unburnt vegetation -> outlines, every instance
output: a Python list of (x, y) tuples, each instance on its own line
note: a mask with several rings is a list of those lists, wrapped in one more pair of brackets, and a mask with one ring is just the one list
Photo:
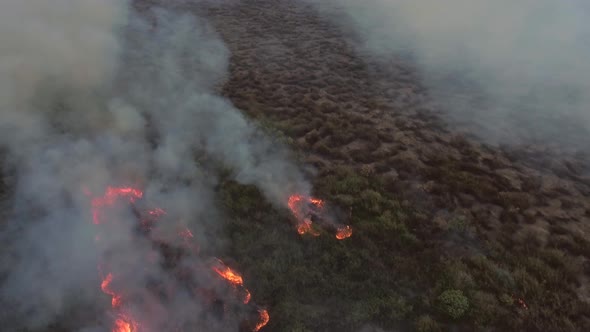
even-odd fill
[(395, 58), (390, 63), (361, 61), (342, 33), (301, 3), (289, 1), (249, 1), (225, 7), (216, 6), (205, 11), (232, 51), (231, 74), (222, 92), (238, 107), (292, 149), (301, 166), (312, 166), (313, 193), (342, 210), (355, 235), (342, 242), (326, 234), (317, 238), (297, 235), (288, 212), (270, 205), (254, 187), (240, 185), (228, 177), (219, 185), (220, 203), (228, 212), (226, 231), (230, 239), (226, 254), (242, 268), (259, 303), (267, 303), (272, 316), (268, 331), (306, 331), (357, 330), (370, 327), (424, 331), (466, 330), (567, 331), (590, 329), (588, 224), (590, 213), (590, 179), (585, 175), (588, 163), (585, 154), (561, 155), (542, 146), (512, 147), (491, 147), (446, 126), (440, 119), (440, 113), (413, 71), (411, 64)]
[[(354, 234), (341, 242), (323, 229), (319, 237), (297, 235), (290, 212), (266, 200), (257, 187), (233, 181), (232, 170), (216, 167), (220, 180), (216, 186), (217, 204), (224, 213), (225, 224), (214, 228), (216, 241), (205, 248), (241, 272), (255, 302), (268, 308), (272, 320), (262, 331), (371, 331), (378, 328), (395, 331), (590, 331), (590, 201), (590, 179), (587, 175), (587, 155), (558, 155), (544, 146), (510, 147), (491, 147), (447, 127), (410, 64), (396, 58), (387, 63), (362, 61), (342, 32), (300, 2), (289, 0), (251, 0), (247, 1), (212, 2), (178, 9), (201, 11), (221, 34), (231, 51), (230, 75), (221, 92), (280, 144), (292, 149), (292, 158), (309, 171), (314, 196), (322, 198), (340, 212), (342, 222), (353, 226)], [(4, 183), (0, 183), (0, 198), (7, 196)]]

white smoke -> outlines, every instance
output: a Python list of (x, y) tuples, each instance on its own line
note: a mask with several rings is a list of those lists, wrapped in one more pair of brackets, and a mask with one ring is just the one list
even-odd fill
[(523, 134), (547, 141), (559, 141), (575, 131), (579, 140), (590, 127), (590, 63), (586, 60), (590, 55), (590, 8), (586, 2), (579, 0), (554, 1), (550, 0), (425, 0), (421, 1), (403, 0), (304, 0), (311, 3), (341, 24), (352, 29), (358, 36), (361, 49), (377, 57), (388, 57), (411, 54), (427, 86), (445, 105), (450, 115), (460, 120), (468, 120), (482, 125), (485, 137), (497, 141), (510, 141)]
[[(58, 320), (70, 329), (83, 327), (85, 317), (71, 317), (70, 313), (88, 312), (89, 329), (105, 325), (93, 322), (93, 312), (79, 306), (85, 303), (104, 303), (104, 296), (95, 299), (101, 281), (97, 269), (99, 258), (119, 250), (113, 265), (132, 276), (128, 282), (142, 283), (148, 277), (168, 278), (158, 266), (147, 267), (141, 264), (151, 245), (133, 232), (136, 217), (126, 209), (116, 212), (117, 220), (126, 220), (98, 246), (94, 240), (96, 230), (90, 211), (90, 195), (101, 196), (107, 186), (133, 185), (143, 188), (151, 201), (167, 210), (172, 218), (194, 226), (217, 217), (213, 202), (215, 179), (194, 161), (195, 151), (204, 152), (233, 169), (239, 182), (256, 184), (271, 201), (283, 205), (290, 190), (308, 191), (308, 187), (299, 170), (288, 161), (288, 154), (265, 137), (229, 102), (215, 94), (215, 88), (225, 79), (229, 54), (222, 41), (203, 19), (164, 10), (147, 11), (138, 16), (124, 0), (5, 0), (0, 3), (0, 142), (7, 153), (6, 162), (15, 178), (8, 220), (0, 225), (0, 240), (3, 244), (0, 260), (0, 320), (6, 329), (44, 329)], [(153, 324), (164, 324), (165, 311), (172, 312), (181, 320), (191, 321), (201, 309), (180, 291), (166, 309), (154, 297), (152, 318)], [(194, 234), (201, 241), (211, 240)]]

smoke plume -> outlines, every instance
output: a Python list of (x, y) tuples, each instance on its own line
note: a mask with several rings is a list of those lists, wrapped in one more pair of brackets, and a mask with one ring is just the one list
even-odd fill
[[(141, 264), (151, 245), (133, 231), (136, 218), (128, 208), (116, 208), (112, 217), (123, 221), (97, 245), (90, 204), (92, 197), (101, 197), (108, 186), (140, 186), (150, 202), (166, 209), (171, 220), (180, 220), (188, 226), (210, 225), (220, 216), (213, 208), (215, 178), (195, 161), (195, 153), (203, 153), (232, 169), (238, 182), (256, 184), (270, 200), (278, 205), (285, 204), (291, 190), (306, 193), (309, 189), (300, 171), (289, 162), (289, 157), (283, 148), (271, 142), (228, 101), (216, 95), (215, 90), (225, 77), (228, 63), (228, 50), (204, 19), (172, 10), (144, 9), (140, 16), (123, 0), (7, 0), (0, 2), (0, 133), (7, 171), (13, 175), (8, 216), (0, 225), (0, 320), (5, 329), (45, 329), (56, 321), (63, 321), (68, 329), (104, 330), (107, 323), (93, 315), (92, 304), (104, 303), (97, 266), (101, 257), (111, 257), (110, 264), (130, 277), (125, 281), (137, 285), (150, 278), (169, 279), (158, 265), (147, 267)], [(150, 322), (162, 327), (163, 311), (174, 311), (176, 319), (190, 321), (201, 309), (179, 290), (165, 309), (155, 297), (150, 299), (152, 310)], [(73, 313), (86, 312), (88, 322), (79, 322)], [(200, 245), (217, 240), (196, 235)]]
[(590, 7), (583, 1), (522, 0), (518, 1), (502, 0), (448, 0), (444, 1), (378, 0), (359, 1), (349, 0), (304, 0), (313, 4), (323, 13), (353, 31), (357, 36), (361, 51), (376, 58), (409, 55), (418, 68), (425, 84), (454, 120), (480, 125), (479, 134), (495, 142), (509, 143), (522, 140), (566, 143), (581, 146), (581, 142), (587, 142), (586, 133), (590, 126), (590, 63), (586, 60), (590, 55)]

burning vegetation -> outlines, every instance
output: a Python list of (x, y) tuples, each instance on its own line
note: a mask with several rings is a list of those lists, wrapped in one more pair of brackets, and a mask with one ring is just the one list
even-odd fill
[(334, 233), (337, 240), (342, 240), (352, 236), (352, 228), (348, 225), (340, 225), (335, 222), (331, 212), (326, 210), (325, 201), (317, 198), (296, 194), (292, 194), (288, 200), (288, 206), (296, 221), (296, 227), (297, 231), (300, 235), (309, 234), (313, 236), (319, 236), (320, 232), (315, 227), (314, 221), (321, 227)]
[[(149, 314), (153, 309), (146, 305), (150, 298), (157, 297), (162, 304), (174, 301), (174, 297), (179, 295), (175, 291), (179, 286), (190, 288), (194, 300), (211, 312), (215, 312), (217, 308), (221, 308), (216, 316), (221, 318), (233, 315), (233, 313), (227, 313), (227, 307), (237, 307), (235, 299), (248, 308), (237, 311), (243, 316), (241, 325), (243, 331), (259, 331), (269, 322), (270, 318), (268, 311), (251, 303), (252, 294), (245, 286), (242, 275), (217, 258), (213, 259), (211, 263), (202, 263), (203, 259), (198, 256), (198, 246), (193, 243), (194, 235), (190, 229), (183, 227), (178, 232), (174, 243), (164, 237), (153, 236), (155, 225), (166, 213), (163, 209), (157, 208), (142, 212), (137, 201), (143, 198), (143, 191), (130, 187), (109, 187), (103, 196), (92, 198), (93, 223), (99, 227), (98, 233), (102, 235), (109, 227), (119, 222), (113, 212), (120, 202), (131, 208), (138, 220), (137, 231), (151, 241), (152, 247), (157, 250), (164, 260), (160, 264), (169, 272), (171, 281), (163, 280), (149, 280), (147, 291), (127, 280), (129, 271), (124, 268), (118, 269), (120, 265), (115, 256), (102, 257), (98, 270), (102, 276), (101, 291), (111, 297), (111, 308), (113, 315), (111, 332), (141, 332), (157, 330), (161, 328), (179, 331), (187, 326), (174, 322), (174, 313), (169, 313), (165, 322), (159, 322), (159, 326), (154, 327), (154, 322), (150, 321)], [(215, 275), (233, 291), (224, 291), (227, 287), (220, 286), (210, 279)], [(147, 258), (145, 265), (155, 264), (157, 260)], [(101, 245), (102, 236), (96, 238), (97, 245)], [(150, 252), (145, 257), (151, 257), (154, 253)], [(181, 264), (180, 256), (186, 258)]]

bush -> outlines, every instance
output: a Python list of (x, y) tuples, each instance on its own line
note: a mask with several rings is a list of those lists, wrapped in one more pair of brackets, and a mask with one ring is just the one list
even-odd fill
[(469, 299), (465, 296), (461, 290), (447, 290), (442, 293), (437, 297), (438, 306), (442, 313), (446, 315), (455, 320), (463, 317), (469, 308)]
[(387, 316), (399, 320), (404, 319), (413, 310), (413, 306), (406, 301), (403, 297), (399, 296), (390, 296), (383, 300), (383, 308)]
[(471, 295), (472, 303), (470, 313), (471, 318), (477, 326), (483, 327), (492, 325), (508, 312), (502, 307), (497, 299), (493, 294), (482, 291), (476, 291)]
[(360, 197), (362, 204), (363, 208), (370, 212), (379, 214), (382, 211), (380, 206), (383, 198), (378, 192), (368, 189), (361, 192)]
[(432, 318), (428, 315), (422, 315), (416, 320), (415, 325), (416, 331), (421, 332), (437, 332), (441, 330), (441, 329), (438, 323)]

